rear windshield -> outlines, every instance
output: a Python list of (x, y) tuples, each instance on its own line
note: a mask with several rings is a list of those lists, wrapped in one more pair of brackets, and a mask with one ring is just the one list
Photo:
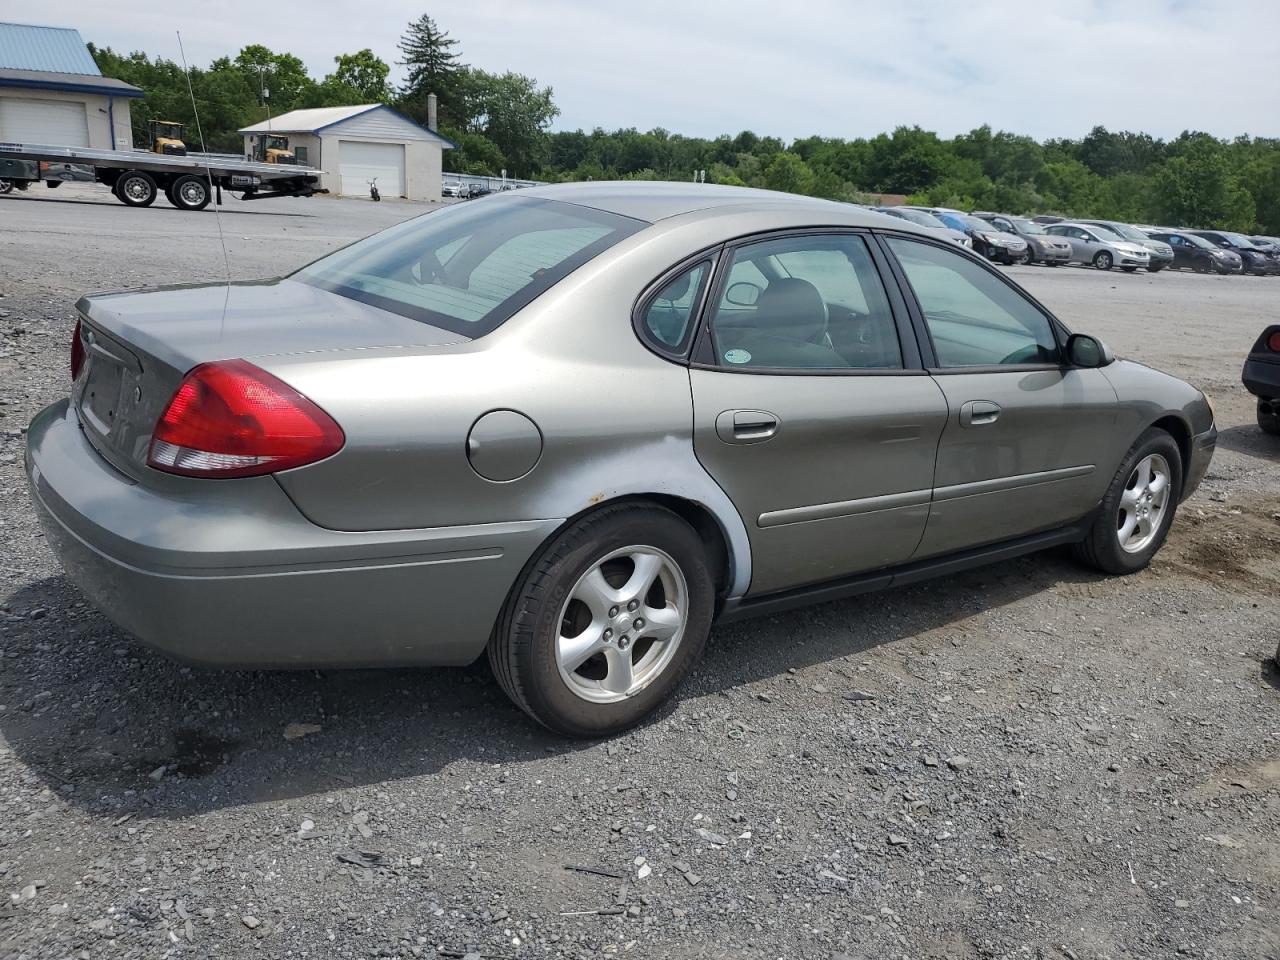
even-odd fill
[(457, 204), (375, 234), (299, 270), (292, 278), (474, 339), (493, 330), (543, 292), (600, 253), (648, 225), (641, 221), (572, 204), (535, 198), (508, 196), (502, 200)]

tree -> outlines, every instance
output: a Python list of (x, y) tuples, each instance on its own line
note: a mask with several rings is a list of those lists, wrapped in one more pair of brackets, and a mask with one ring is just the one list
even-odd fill
[(393, 92), (387, 80), (391, 68), (367, 48), (352, 54), (342, 54), (335, 57), (336, 69), (326, 80), (346, 86), (355, 92), (359, 101), (365, 103), (386, 103), (392, 98)]
[[(268, 108), (272, 114), (279, 114), (296, 108), (304, 95), (315, 85), (315, 81), (308, 75), (304, 64), (298, 57), (287, 53), (275, 53), (263, 45), (253, 44), (243, 48), (230, 65), (241, 72), (255, 99), (262, 99), (264, 119)], [(265, 91), (269, 94), (264, 100), (260, 94)], [(215, 67), (220, 67), (223, 61), (215, 61)]]
[(539, 88), (532, 78), (510, 72), (498, 75), (473, 68), (466, 68), (460, 72), (461, 101), (465, 128), (468, 132), (481, 134), (499, 148), (506, 160), (507, 169), (512, 176), (530, 177), (539, 170), (549, 155), (548, 127), (559, 111), (554, 104), (551, 87)]
[(764, 170), (764, 184), (768, 189), (808, 195), (813, 190), (815, 178), (811, 168), (795, 153), (781, 152), (776, 154), (772, 161)]
[(432, 93), (438, 95), (441, 124), (460, 125), (463, 118), (457, 104), (460, 75), (463, 68), (458, 54), (452, 49), (458, 44), (425, 13), (410, 23), (397, 46), (405, 58), (400, 63), (409, 69), (402, 97), (408, 108), (421, 121), (426, 119), (426, 97)]

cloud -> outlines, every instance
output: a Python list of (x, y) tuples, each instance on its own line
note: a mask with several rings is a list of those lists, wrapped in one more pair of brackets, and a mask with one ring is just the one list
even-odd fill
[[(1123, 7), (1103, 0), (1074, 0), (1061, 4), (934, 0), (910, 3), (750, 0), (649, 0), (642, 4), (592, 0), (490, 1), (430, 9), (469, 62), (489, 70), (524, 72), (555, 88), (560, 129), (636, 126), (706, 136), (749, 129), (790, 139), (811, 134), (842, 137), (868, 136), (912, 123), (950, 135), (984, 124), (1038, 137), (1080, 136), (1096, 124), (1172, 137), (1186, 128), (1231, 135), (1280, 136), (1280, 116), (1271, 93), (1280, 56), (1280, 3), (1155, 0)], [(298, 54), (318, 78), (331, 69), (334, 55), (369, 47), (390, 63), (398, 58), (396, 43), (406, 24), (422, 12), (421, 0), (316, 0), (306, 3), (233, 0), (174, 8), (168, 23), (152, 0), (66, 0), (39, 16), (56, 25), (73, 26), (96, 44), (178, 58), (175, 30), (181, 29), (190, 62), (201, 65), (252, 42)]]

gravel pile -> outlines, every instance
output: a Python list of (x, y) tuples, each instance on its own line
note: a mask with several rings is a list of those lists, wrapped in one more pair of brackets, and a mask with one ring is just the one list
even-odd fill
[[(1280, 676), (1270, 663), (1280, 622), (1280, 443), (1257, 434), (1238, 368), (1280, 280), (1015, 268), (1016, 276), (1071, 324), (1206, 388), (1217, 406), (1223, 443), (1202, 491), (1182, 508), (1170, 542), (1150, 570), (1129, 579), (1101, 579), (1051, 552), (936, 582), (719, 629), (695, 677), (651, 724), (607, 743), (565, 742), (536, 729), (503, 698), (485, 669), (315, 673), (213, 672), (183, 667), (132, 643), (77, 596), (47, 552), (25, 490), (22, 430), (35, 411), (67, 392), (67, 346), (76, 295), (91, 288), (217, 278), (223, 268), (212, 215), (130, 209), (70, 184), (54, 200), (36, 192), (0, 201), (0, 731), (0, 956), (29, 958), (284, 957), (541, 957), (1016, 958), (1087, 960), (1170, 957), (1275, 960), (1280, 945)], [(280, 273), (422, 207), (316, 199), (231, 207), (223, 220), (236, 277)]]

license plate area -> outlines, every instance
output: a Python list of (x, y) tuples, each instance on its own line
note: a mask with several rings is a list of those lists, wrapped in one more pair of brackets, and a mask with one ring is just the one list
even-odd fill
[(101, 446), (129, 454), (125, 437), (137, 406), (142, 369), (138, 359), (121, 345), (94, 330), (84, 330), (82, 334), (85, 350), (84, 368), (73, 389), (73, 398), (83, 426)]

